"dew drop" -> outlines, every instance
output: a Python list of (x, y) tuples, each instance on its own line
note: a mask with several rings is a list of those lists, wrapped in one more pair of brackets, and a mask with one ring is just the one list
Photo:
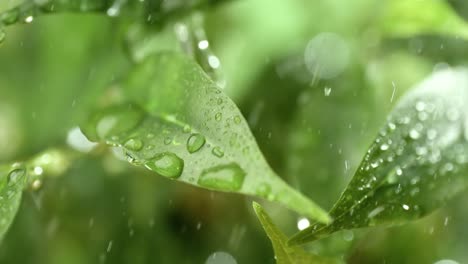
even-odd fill
[(403, 203), (402, 208), (405, 210), (409, 210), (410, 208), (408, 205), (404, 204)]
[(215, 119), (216, 121), (220, 121), (222, 118), (222, 114), (219, 112), (215, 114)]
[(190, 136), (187, 141), (187, 149), (189, 153), (194, 153), (201, 149), (204, 145), (206, 141), (205, 137), (203, 135), (196, 133)]
[(214, 147), (212, 150), (212, 154), (215, 155), (215, 156), (220, 158), (224, 156), (224, 154), (223, 150), (219, 147)]
[(198, 184), (205, 187), (218, 190), (222, 190), (235, 191), (241, 189), (246, 174), (238, 164), (234, 163), (229, 164), (216, 166), (203, 171), (200, 176), (198, 180)]
[(234, 123), (236, 124), (240, 124), (241, 122), (241, 118), (239, 116), (235, 116), (234, 119)]
[(329, 87), (325, 87), (324, 90), (324, 95), (328, 97), (329, 95), (330, 97), (331, 91), (332, 89)]
[(124, 147), (130, 150), (137, 151), (141, 150), (143, 147), (143, 143), (140, 139), (136, 139), (132, 138), (132, 139), (127, 140), (124, 145)]
[(173, 153), (169, 152), (165, 152), (155, 156), (155, 157), (145, 163), (145, 167), (153, 171), (154, 171), (162, 176), (170, 178), (179, 178), (182, 173), (184, 166), (184, 161)]

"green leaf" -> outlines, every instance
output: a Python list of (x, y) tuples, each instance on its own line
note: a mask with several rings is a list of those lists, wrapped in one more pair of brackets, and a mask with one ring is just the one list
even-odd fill
[(27, 174), (26, 169), (22, 167), (4, 166), (0, 166), (0, 240), (2, 239), (9, 228), (18, 210), (21, 201), (22, 191), (27, 182)]
[(305, 243), (328, 235), (339, 230), (365, 227), (383, 224), (388, 225), (402, 224), (408, 221), (420, 218), (434, 211), (467, 187), (468, 157), (467, 127), (468, 83), (468, 69), (448, 69), (434, 74), (411, 90), (400, 101), (389, 116), (387, 122), (369, 149), (350, 183), (330, 212), (333, 222), (326, 226), (320, 224), (314, 225), (296, 234), (291, 240), (292, 244)]
[(329, 221), (327, 214), (318, 206), (285, 183), (269, 166), (260, 151), (246, 121), (233, 101), (221, 91), (193, 60), (176, 53), (161, 53), (147, 59), (135, 68), (124, 85), (128, 98), (137, 104), (124, 104), (101, 111), (92, 116), (82, 129), (89, 139), (117, 146), (132, 163), (143, 166), (163, 176), (212, 190), (243, 193), (282, 203), (295, 211), (322, 222)]
[(191, 11), (205, 6), (219, 4), (228, 0), (206, 0), (182, 1), (176, 4), (165, 4), (158, 0), (148, 0), (144, 1), (136, 0), (115, 0), (111, 1), (107, 0), (26, 0), (15, 7), (0, 13), (0, 25), (10, 25), (22, 22), (31, 23), (36, 16), (53, 13), (71, 12), (90, 13), (99, 13), (114, 17), (123, 15), (130, 18), (137, 18), (144, 22), (151, 24), (161, 24), (174, 17), (177, 17)]
[(299, 246), (291, 246), (287, 245), (287, 236), (276, 226), (274, 224), (272, 220), (261, 206), (257, 203), (253, 201), (253, 207), (257, 216), (263, 227), (267, 235), (271, 241), (275, 254), (276, 263), (279, 264), (316, 264), (337, 263), (341, 263), (340, 261), (328, 259), (321, 257), (305, 251), (304, 249)]
[(409, 37), (420, 34), (439, 34), (465, 38), (468, 38), (468, 24), (461, 18), (445, 0), (390, 0), (385, 2), (386, 4), (382, 5), (382, 9), (383, 13), (380, 17), (379, 25), (383, 33), (397, 37)]

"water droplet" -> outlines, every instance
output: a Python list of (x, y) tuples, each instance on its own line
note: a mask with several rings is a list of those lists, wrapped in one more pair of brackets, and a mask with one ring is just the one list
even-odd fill
[(172, 138), (168, 137), (167, 136), (164, 140), (164, 144), (167, 145), (171, 144), (172, 142)]
[(235, 191), (241, 189), (246, 174), (238, 164), (234, 163), (229, 163), (231, 164), (222, 165), (210, 168), (202, 172), (198, 180), (198, 184), (205, 187), (218, 190)]
[(220, 121), (222, 118), (222, 113), (219, 112), (215, 114), (215, 119), (216, 121)]
[(127, 140), (124, 145), (124, 147), (130, 150), (137, 151), (141, 150), (143, 147), (143, 143), (140, 139), (136, 139), (132, 138), (132, 139)]
[(329, 87), (325, 87), (324, 90), (324, 95), (328, 97), (329, 95), (330, 97), (331, 92), (331, 88)]
[(14, 169), (8, 174), (7, 181), (9, 186), (20, 184), (25, 181), (26, 171), (25, 169)]
[(344, 230), (342, 235), (344, 240), (349, 242), (353, 240), (354, 238), (354, 232), (349, 230)]
[(396, 173), (396, 175), (401, 176), (403, 173), (402, 169), (399, 167), (397, 167), (395, 171)]
[(191, 127), (188, 125), (184, 125), (183, 130), (184, 133), (189, 133), (191, 131)]
[(39, 190), (42, 186), (42, 181), (38, 179), (37, 179), (33, 181), (31, 185), (31, 188), (34, 190)]
[(379, 206), (377, 207), (370, 212), (369, 211), (368, 218), (373, 218), (385, 210), (385, 207), (383, 206)]
[(453, 260), (447, 259), (443, 259), (438, 261), (437, 261), (433, 264), (461, 264), (458, 262)]
[(187, 143), (187, 149), (189, 153), (194, 153), (201, 149), (204, 145), (206, 141), (204, 136), (200, 134), (196, 133), (197, 134), (193, 134), (188, 138)]
[(395, 124), (390, 122), (389, 124), (388, 122), (388, 128), (389, 126), (390, 130), (394, 130), (396, 127), (396, 125)]
[(416, 147), (416, 154), (419, 156), (423, 156), (427, 154), (428, 152), (427, 148), (425, 147)]
[(415, 140), (419, 138), (420, 137), (420, 133), (415, 129), (411, 129), (409, 133), (410, 138)]
[(28, 23), (32, 23), (34, 19), (35, 18), (31, 15), (30, 15), (26, 17), (25, 16), (24, 22), (30, 24)]
[(384, 151), (388, 150), (389, 146), (390, 145), (384, 144), (383, 143), (380, 147), (381, 150)]
[(241, 122), (241, 118), (239, 116), (235, 116), (234, 119), (234, 123), (236, 124), (240, 124)]
[(175, 154), (169, 152), (165, 152), (157, 155), (149, 161), (144, 164), (149, 169), (154, 171), (162, 176), (170, 178), (178, 178), (182, 173), (184, 165), (184, 161)]
[(271, 186), (269, 184), (265, 183), (261, 183), (256, 189), (256, 194), (261, 197), (267, 198), (268, 199), (273, 197), (270, 197), (271, 191)]
[(402, 208), (405, 210), (409, 210), (410, 208), (408, 205), (404, 204), (403, 203)]
[(226, 252), (218, 251), (219, 252), (215, 252), (210, 255), (205, 262), (205, 264), (237, 264), (237, 262), (235, 258), (233, 256)]
[(214, 147), (212, 150), (212, 154), (220, 158), (224, 156), (224, 154), (223, 150), (219, 147)]
[(2, 21), (0, 21), (0, 23), (2, 22), (6, 25), (10, 25), (15, 23), (18, 21), (19, 17), (19, 13), (20, 13), (18, 8), (14, 8), (2, 14), (1, 19), (2, 17)]
[(429, 129), (427, 133), (427, 138), (430, 140), (434, 140), (437, 136), (437, 131), (434, 129)]
[(297, 222), (297, 227), (299, 231), (301, 231), (309, 227), (310, 225), (310, 221), (306, 218), (302, 217), (304, 218), (300, 218)]
[(206, 40), (202, 40), (198, 42), (198, 48), (202, 50), (204, 50), (208, 48), (209, 46), (209, 42)]
[(424, 102), (420, 101), (418, 101), (415, 106), (416, 110), (420, 112), (423, 111), (424, 111), (425, 107), (426, 106)]
[(98, 141), (101, 139), (108, 139), (113, 137), (111, 136), (118, 136), (129, 131), (137, 126), (144, 118), (144, 112), (138, 107), (130, 105), (126, 105), (122, 106), (119, 106), (108, 108), (89, 119), (88, 123), (81, 127), (82, 131), (86, 136), (89, 139), (93, 141)]

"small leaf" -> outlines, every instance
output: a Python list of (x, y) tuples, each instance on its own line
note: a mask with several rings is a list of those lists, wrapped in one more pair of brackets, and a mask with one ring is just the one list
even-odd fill
[(0, 169), (0, 240), (2, 239), (9, 228), (17, 212), (20, 205), (23, 187), (27, 184), (27, 174), (26, 169), (21, 167), (1, 166)]
[(275, 254), (276, 264), (316, 264), (337, 263), (341, 263), (340, 261), (328, 259), (321, 257), (305, 251), (304, 249), (299, 246), (287, 246), (287, 236), (275, 226), (271, 219), (261, 206), (257, 203), (253, 202), (253, 207), (257, 216), (263, 227), (267, 235), (271, 241)]
[(328, 222), (328, 215), (310, 200), (286, 184), (269, 166), (260, 151), (247, 123), (233, 101), (217, 87), (195, 62), (181, 55), (174, 53), (161, 53), (147, 59), (132, 72), (124, 86), (128, 97), (138, 104), (125, 104), (107, 109), (96, 114), (82, 128), (90, 140), (101, 141), (120, 148), (132, 163), (143, 166), (163, 176), (212, 190), (235, 192), (261, 197), (271, 201), (277, 201), (302, 214), (322, 222)]
[(379, 23), (382, 31), (390, 35), (398, 37), (409, 37), (420, 34), (440, 34), (468, 38), (468, 25), (453, 9), (445, 0), (390, 0), (385, 2), (386, 4), (382, 5), (383, 14), (381, 16)]
[(386, 124), (366, 154), (352, 180), (330, 212), (333, 222), (326, 226), (318, 224), (301, 231), (290, 240), (292, 244), (305, 243), (328, 235), (339, 230), (365, 227), (383, 224), (388, 225), (400, 224), (423, 217), (440, 207), (446, 201), (467, 188), (468, 180), (467, 174), (468, 170), (468, 121), (467, 117), (468, 95), (468, 69), (450, 69), (435, 73), (405, 95), (389, 116)]

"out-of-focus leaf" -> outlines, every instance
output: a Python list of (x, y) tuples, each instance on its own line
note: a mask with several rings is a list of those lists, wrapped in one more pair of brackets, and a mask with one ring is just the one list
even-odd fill
[(299, 246), (291, 246), (287, 245), (287, 236), (280, 230), (274, 224), (272, 220), (261, 206), (257, 203), (253, 202), (253, 207), (257, 216), (263, 227), (272, 244), (275, 254), (276, 264), (311, 264), (342, 263), (337, 260), (333, 260), (321, 257), (305, 251), (304, 249)]
[(0, 24), (11, 25), (21, 22), (30, 23), (37, 16), (51, 13), (70, 12), (90, 12), (101, 13), (112, 17), (116, 17), (124, 14), (130, 18), (137, 19), (152, 24), (160, 24), (172, 18), (201, 7), (225, 2), (227, 0), (220, 0), (210, 1), (206, 0), (184, 1), (171, 1), (149, 0), (144, 1), (136, 0), (60, 0), (25, 0), (24, 2), (6, 11), (0, 13)]
[(380, 30), (385, 34), (398, 37), (408, 37), (420, 34), (440, 34), (468, 38), (468, 25), (452, 8), (445, 0), (390, 0), (385, 2), (386, 4), (382, 6), (382, 14), (379, 21)]
[(350, 183), (330, 212), (333, 222), (326, 226), (314, 225), (296, 234), (290, 241), (294, 244), (303, 243), (323, 237), (340, 230), (385, 224), (389, 225), (400, 224), (425, 216), (440, 207), (446, 201), (465, 189), (468, 182), (466, 174), (468, 167), (467, 116), (466, 108), (468, 104), (468, 69), (450, 69), (435, 73), (413, 89), (403, 97), (389, 116), (386, 124), (381, 130), (379, 135), (369, 149)]
[(25, 169), (21, 167), (1, 166), (0, 169), (0, 240), (1, 240), (9, 228), (14, 219), (19, 207), (21, 200), (22, 192), (25, 185), (27, 181), (27, 173)]
[(104, 110), (91, 117), (88, 123), (82, 127), (86, 135), (93, 141), (104, 141), (109, 144), (118, 146), (133, 163), (143, 165), (161, 175), (208, 189), (254, 195), (272, 201), (277, 201), (298, 212), (321, 222), (328, 222), (328, 216), (321, 208), (285, 183), (269, 166), (258, 148), (257, 144), (245, 120), (237, 107), (192, 60), (176, 53), (159, 53), (148, 58), (131, 73), (125, 85), (128, 98), (142, 107), (131, 105), (122, 105)]

